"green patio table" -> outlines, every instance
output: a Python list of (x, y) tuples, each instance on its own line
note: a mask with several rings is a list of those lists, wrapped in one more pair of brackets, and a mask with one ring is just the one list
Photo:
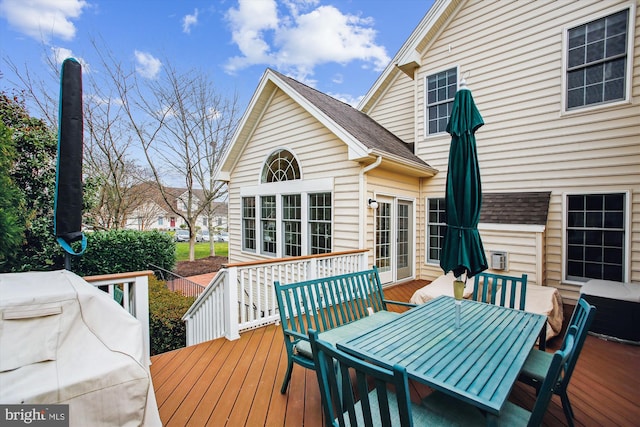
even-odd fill
[(395, 363), (407, 368), (408, 377), (478, 407), (488, 415), (488, 423), (492, 424), (504, 405), (530, 351), (533, 347), (546, 321), (546, 316), (469, 300), (462, 301), (460, 329), (455, 327), (454, 297), (441, 296), (405, 312), (397, 318), (357, 336), (337, 343), (339, 349), (387, 368), (392, 368)]

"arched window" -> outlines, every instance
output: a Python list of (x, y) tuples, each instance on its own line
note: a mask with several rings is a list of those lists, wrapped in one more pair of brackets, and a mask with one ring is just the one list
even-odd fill
[(269, 183), (294, 180), (300, 179), (300, 171), (298, 163), (296, 159), (291, 152), (284, 150), (279, 150), (271, 154), (265, 163), (261, 177), (261, 183)]

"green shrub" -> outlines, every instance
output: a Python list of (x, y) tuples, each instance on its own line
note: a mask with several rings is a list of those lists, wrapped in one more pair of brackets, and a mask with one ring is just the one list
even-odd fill
[(169, 234), (152, 231), (117, 230), (87, 232), (87, 249), (83, 255), (72, 259), (72, 271), (81, 276), (96, 275), (140, 271), (151, 269), (150, 263), (170, 271), (175, 267), (175, 244)]
[(150, 276), (149, 283), (149, 316), (150, 340), (151, 354), (154, 355), (185, 347), (186, 343), (186, 328), (185, 324), (182, 320), (182, 316), (194, 302), (195, 297), (187, 297), (177, 292), (173, 292), (167, 289), (164, 282), (157, 280), (154, 276)]

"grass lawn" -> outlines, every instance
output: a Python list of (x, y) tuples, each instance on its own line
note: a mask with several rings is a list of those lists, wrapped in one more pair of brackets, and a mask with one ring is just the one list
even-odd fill
[[(189, 242), (176, 242), (176, 261), (187, 261), (189, 258)], [(209, 242), (195, 243), (195, 259), (205, 258), (209, 256)], [(228, 242), (215, 242), (215, 252), (216, 256), (228, 256)]]

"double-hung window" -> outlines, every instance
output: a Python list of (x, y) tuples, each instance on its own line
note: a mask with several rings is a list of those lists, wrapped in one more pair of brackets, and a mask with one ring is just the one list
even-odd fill
[(317, 193), (309, 195), (309, 234), (310, 240), (309, 244), (310, 248), (310, 254), (319, 254), (332, 252), (332, 229), (331, 225), (332, 217), (332, 200), (331, 193)]
[(255, 197), (242, 197), (242, 212), (243, 250), (254, 252), (256, 251), (256, 212)]
[(262, 253), (273, 255), (276, 255), (277, 248), (276, 217), (276, 198), (272, 195), (261, 197), (261, 218), (262, 240)]
[(568, 110), (587, 106), (624, 100), (626, 96), (628, 80), (627, 71), (628, 52), (629, 22), (629, 10), (627, 9), (568, 30), (567, 60), (566, 67), (566, 102)]
[(445, 198), (432, 198), (427, 200), (427, 263), (439, 263), (446, 229), (446, 221)]
[(283, 217), (282, 222), (283, 226), (284, 246), (284, 256), (301, 256), (301, 240), (302, 236), (301, 223), (301, 197), (298, 193), (293, 195), (286, 195), (282, 196), (282, 205)]
[(609, 194), (590, 194), (568, 195), (566, 201), (566, 280), (582, 282), (592, 279), (599, 279), (617, 281), (624, 281), (626, 217), (625, 209), (626, 205), (626, 193), (611, 193)]
[(426, 110), (427, 116), (426, 120), (427, 124), (427, 134), (430, 135), (445, 132), (448, 121), (452, 111), (453, 103), (457, 89), (457, 69), (454, 68), (435, 74), (426, 77), (426, 97), (427, 101)]

